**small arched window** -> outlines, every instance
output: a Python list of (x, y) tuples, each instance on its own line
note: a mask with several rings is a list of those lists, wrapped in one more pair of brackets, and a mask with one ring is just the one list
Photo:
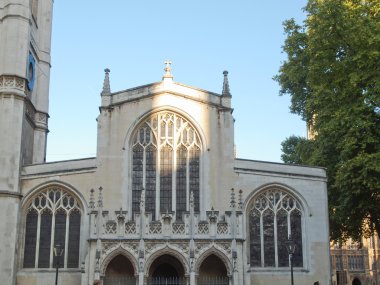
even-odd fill
[(24, 248), (24, 257), (23, 268), (55, 268), (56, 260), (53, 253), (54, 246), (58, 244), (64, 249), (63, 253), (59, 260), (60, 267), (69, 268), (79, 268), (79, 253), (80, 233), (81, 219), (82, 213), (80, 204), (75, 197), (60, 187), (54, 186), (46, 189), (38, 194), (27, 204), (26, 213), (25, 239)]
[(141, 123), (132, 136), (132, 143), (131, 147), (132, 153), (132, 214), (140, 211), (140, 204), (141, 190), (145, 188), (145, 211), (152, 214), (153, 219), (157, 219), (156, 214), (168, 211), (176, 211), (176, 219), (181, 219), (184, 212), (189, 210), (189, 201), (191, 191), (194, 195), (195, 211), (199, 211), (200, 179), (200, 154), (201, 148), (200, 137), (196, 130), (188, 120), (177, 114), (170, 112), (159, 112), (151, 116)]
[(296, 244), (296, 248), (293, 257), (293, 265), (296, 267), (303, 267), (302, 222), (303, 212), (300, 202), (291, 194), (279, 188), (274, 188), (260, 193), (253, 198), (248, 209), (249, 237), (250, 240), (249, 245), (250, 250), (249, 253), (251, 267), (289, 267), (289, 257), (286, 246), (287, 238), (291, 235)]

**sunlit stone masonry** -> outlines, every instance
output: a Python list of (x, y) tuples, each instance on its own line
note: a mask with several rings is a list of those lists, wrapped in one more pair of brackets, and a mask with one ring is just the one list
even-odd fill
[[(55, 283), (69, 285), (117, 284), (256, 285), (290, 284), (292, 266), (295, 284), (330, 284), (329, 241), (325, 169), (235, 158), (233, 108), (227, 70), (221, 77), (221, 94), (214, 93), (174, 81), (170, 60), (166, 61), (162, 81), (111, 93), (110, 70), (105, 71), (98, 124), (97, 157), (45, 163), (45, 154), (48, 129), (48, 113), (52, 0), (0, 0), (0, 214), (2, 218), (0, 252), (0, 284), (38, 285)], [(290, 255), (287, 248), (291, 243), (294, 252)]]

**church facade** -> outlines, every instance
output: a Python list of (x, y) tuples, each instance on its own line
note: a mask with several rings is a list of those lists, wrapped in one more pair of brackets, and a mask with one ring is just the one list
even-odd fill
[[(105, 72), (98, 123), (97, 157), (45, 163), (46, 138), (48, 131), (48, 112), (52, 0), (1, 0), (0, 5), (0, 164), (0, 208), (2, 241), (0, 245), (0, 277), (4, 284), (54, 284), (58, 267), (58, 284), (126, 284), (257, 285), (290, 283), (292, 268), (295, 284), (330, 284), (330, 269), (327, 195), (325, 170), (319, 168), (241, 159), (235, 157), (233, 108), (227, 72), (223, 73), (222, 90), (219, 94), (175, 82), (168, 61), (161, 81), (117, 92), (111, 92), (108, 68)], [(290, 256), (287, 248), (291, 240), (296, 249)]]

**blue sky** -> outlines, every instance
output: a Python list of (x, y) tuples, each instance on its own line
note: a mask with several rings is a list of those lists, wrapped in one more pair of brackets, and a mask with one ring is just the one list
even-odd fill
[(52, 49), (52, 63), (50, 87), (50, 110), (47, 161), (63, 160), (96, 156), (97, 119), (105, 67), (111, 68), (110, 79), (112, 92), (159, 81), (163, 76), (164, 60), (169, 59), (173, 62), (172, 69), (175, 81), (218, 93), (222, 91), (223, 70), (228, 70), (235, 122), (235, 141), (238, 158), (281, 162), (281, 141), (293, 134), (306, 136), (306, 125), (299, 117), (289, 113), (290, 96), (279, 96), (279, 86), (273, 79), (286, 55), (280, 52), (285, 38), (281, 22), (292, 17), (300, 24), (305, 18), (302, 8), (307, 0), (273, 0), (257, 1), (253, 0), (231, 1), (218, 0), (166, 1), (149, 0), (133, 1), (110, 0), (106, 1), (54, 1)]

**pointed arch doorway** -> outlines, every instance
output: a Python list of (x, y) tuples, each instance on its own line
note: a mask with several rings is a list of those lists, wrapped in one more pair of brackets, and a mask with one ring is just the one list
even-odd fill
[(152, 263), (149, 269), (148, 285), (186, 285), (185, 271), (182, 265), (179, 260), (172, 256), (167, 254), (160, 256)]
[(229, 278), (227, 274), (227, 269), (224, 263), (218, 256), (212, 254), (206, 258), (202, 263), (199, 268), (197, 285), (229, 285)]
[(113, 258), (110, 262), (107, 267), (103, 281), (103, 285), (136, 285), (136, 279), (133, 265), (128, 258), (120, 254)]

